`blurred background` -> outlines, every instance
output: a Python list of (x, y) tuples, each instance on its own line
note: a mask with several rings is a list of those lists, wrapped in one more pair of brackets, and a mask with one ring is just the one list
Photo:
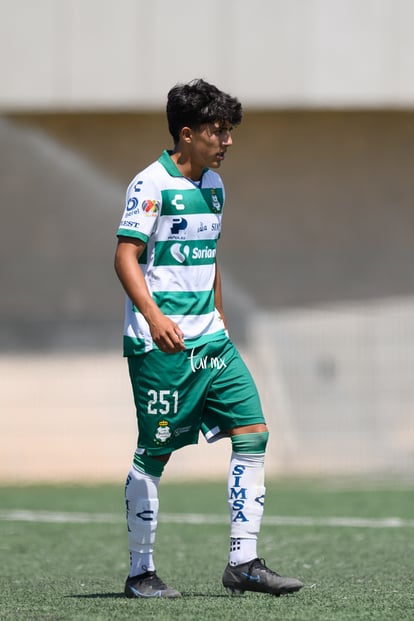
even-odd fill
[[(126, 187), (133, 176), (172, 145), (165, 118), (166, 93), (176, 83), (202, 77), (242, 100), (245, 120), (234, 133), (234, 145), (221, 171), (228, 192), (219, 254), (223, 272), (224, 298), (232, 335), (257, 381), (271, 433), (267, 464), (268, 476), (353, 475), (413, 477), (414, 471), (414, 41), (412, 35), (414, 4), (409, 0), (239, 0), (201, 2), (153, 0), (0, 0), (0, 285), (0, 482), (118, 480), (128, 471), (136, 441), (134, 407), (121, 347), (124, 297), (112, 265)], [(202, 439), (199, 446), (182, 449), (169, 464), (168, 477), (212, 477), (226, 474), (230, 444), (225, 440), (209, 448)]]

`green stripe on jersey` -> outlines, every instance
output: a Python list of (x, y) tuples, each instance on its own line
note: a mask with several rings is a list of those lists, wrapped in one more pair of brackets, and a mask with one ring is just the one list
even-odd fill
[(215, 263), (216, 249), (216, 239), (205, 240), (200, 240), (180, 242), (174, 241), (156, 242), (155, 247), (154, 266), (176, 266), (180, 265), (187, 266), (206, 265)]
[(184, 215), (195, 214), (200, 215), (204, 213), (221, 213), (223, 205), (223, 193), (221, 188), (196, 188), (187, 190), (182, 189), (174, 190), (162, 190), (162, 208), (161, 215)]
[(174, 291), (165, 292), (165, 291), (155, 292), (151, 293), (153, 298), (164, 314), (169, 315), (197, 315), (206, 314), (214, 311), (214, 291), (196, 291), (192, 292)]

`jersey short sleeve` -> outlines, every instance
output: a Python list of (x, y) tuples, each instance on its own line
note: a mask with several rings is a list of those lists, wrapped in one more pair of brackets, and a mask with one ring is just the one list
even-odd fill
[(117, 233), (118, 238), (124, 236), (137, 238), (147, 243), (150, 236), (155, 228), (161, 207), (161, 190), (156, 186), (147, 169), (135, 177), (129, 186), (126, 193), (125, 208)]

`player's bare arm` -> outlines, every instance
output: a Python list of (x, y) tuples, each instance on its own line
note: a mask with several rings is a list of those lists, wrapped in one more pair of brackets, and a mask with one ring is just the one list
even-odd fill
[(138, 261), (145, 248), (145, 243), (140, 240), (126, 237), (118, 240), (115, 256), (115, 270), (127, 294), (133, 303), (140, 311), (145, 318), (149, 326), (152, 337), (158, 348), (165, 353), (173, 353), (185, 349), (183, 338), (183, 333), (177, 324), (163, 314), (152, 298), (147, 286), (142, 272), (139, 266)]
[(216, 258), (216, 269), (214, 285), (214, 294), (215, 306), (219, 312), (224, 324), (224, 326), (227, 330), (227, 324), (224, 312), (222, 294), (221, 280), (221, 276), (219, 266)]

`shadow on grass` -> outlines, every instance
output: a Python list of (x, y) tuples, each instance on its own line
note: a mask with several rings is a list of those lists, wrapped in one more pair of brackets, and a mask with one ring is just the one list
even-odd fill
[(115, 593), (96, 593), (82, 594), (78, 594), (66, 595), (65, 598), (88, 599), (114, 599), (125, 598), (124, 593), (120, 592)]
[[(124, 593), (100, 593), (78, 594), (66, 595), (65, 598), (80, 599), (127, 599)], [(182, 598), (188, 598), (192, 597), (195, 598), (222, 598), (233, 599), (228, 594), (224, 593), (212, 593), (182, 592)], [(154, 599), (152, 598), (136, 598), (139, 599)]]

